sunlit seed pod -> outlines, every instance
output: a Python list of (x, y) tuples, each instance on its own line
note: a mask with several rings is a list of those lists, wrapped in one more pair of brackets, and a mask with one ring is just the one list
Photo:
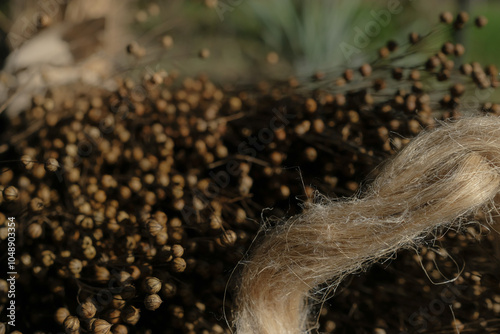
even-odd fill
[(29, 171), (30, 170), (32, 170), (35, 162), (33, 158), (31, 156), (27, 155), (23, 155), (20, 160), (23, 164), (24, 168)]
[(475, 20), (475, 25), (479, 28), (481, 28), (487, 25), (488, 23), (488, 19), (486, 17), (482, 16), (477, 16)]
[(9, 186), (4, 189), (3, 190), (2, 194), (4, 199), (8, 202), (12, 202), (17, 200), (19, 197), (19, 192), (17, 188), (13, 186)]
[(126, 302), (124, 298), (119, 294), (113, 296), (112, 307), (115, 309), (120, 309), (120, 310), (124, 308), (126, 304)]
[(155, 294), (151, 294), (147, 296), (146, 296), (144, 300), (144, 304), (146, 309), (152, 311), (154, 311), (160, 307), (162, 303), (161, 297), (159, 295)]
[(97, 319), (93, 322), (92, 327), (92, 333), (95, 334), (110, 334), (112, 325), (105, 320), (101, 319)]
[[(73, 259), (69, 262), (68, 267), (68, 268), (73, 275), (78, 276), (82, 270), (83, 269), (83, 265), (81, 261), (78, 259)], [(88, 318), (92, 318), (94, 316), (92, 316)]]
[(97, 254), (96, 250), (94, 246), (90, 246), (84, 250), (83, 253), (85, 257), (89, 260), (90, 260), (94, 259)]
[(185, 270), (187, 265), (185, 260), (183, 258), (179, 257), (180, 258), (175, 258), (171, 263), (171, 267), (173, 271), (178, 273), (186, 271)]
[(36, 222), (29, 224), (28, 226), (26, 232), (27, 230), (27, 235), (32, 239), (37, 239), (41, 237), (43, 232), (43, 230), (42, 225)]
[(443, 23), (447, 24), (451, 24), (453, 21), (453, 14), (450, 12), (447, 11), (440, 14), (440, 21)]
[(58, 323), (59, 325), (63, 325), (64, 321), (70, 314), (69, 310), (66, 308), (62, 307), (57, 309), (54, 315), (54, 318), (57, 324)]
[(145, 292), (149, 294), (155, 294), (159, 292), (161, 290), (162, 286), (162, 282), (158, 278), (154, 277), (149, 277), (145, 278), (142, 285)]
[(80, 305), (79, 312), (78, 312), (81, 317), (88, 319), (90, 319), (94, 317), (97, 311), (97, 309), (93, 302), (90, 300), (87, 301)]
[(148, 219), (146, 222), (146, 228), (149, 234), (150, 235), (154, 237), (159, 234), (161, 230), (162, 232), (163, 226), (156, 220), (152, 219)]
[(232, 246), (236, 243), (237, 239), (237, 234), (232, 230), (228, 230), (224, 232), (224, 234), (220, 237), (220, 241), (222, 245), (228, 247)]
[(119, 324), (115, 326), (112, 331), (113, 334), (129, 334), (129, 330), (128, 329), (125, 325), (121, 324)]
[(29, 204), (30, 210), (35, 213), (38, 212), (42, 211), (45, 207), (45, 206), (42, 200), (38, 197), (33, 197), (35, 198), (32, 198)]
[(66, 332), (69, 333), (78, 333), (80, 330), (80, 320), (77, 318), (79, 317), (68, 315), (70, 316), (67, 316), (63, 323), (63, 327), (64, 327)]
[(174, 244), (171, 249), (173, 257), (182, 257), (184, 253), (184, 248), (180, 245), (178, 244)]
[(59, 242), (60, 242), (64, 239), (65, 235), (65, 234), (64, 230), (62, 226), (59, 226), (55, 228), (52, 233), (52, 238), (53, 236), (54, 241)]

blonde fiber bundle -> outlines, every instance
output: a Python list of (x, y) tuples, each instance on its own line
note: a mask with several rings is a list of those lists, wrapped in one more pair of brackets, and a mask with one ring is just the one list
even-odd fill
[(362, 196), (341, 201), (323, 199), (305, 208), (304, 212), (269, 230), (244, 267), (236, 300), (237, 304), (235, 323), (238, 334), (291, 334), (310, 332), (308, 299), (313, 289), (324, 283), (330, 283), (334, 287), (347, 275), (359, 271), (402, 248), (412, 245), (437, 227), (462, 221), (479, 211), (488, 212), (490, 219), (495, 206), (494, 200), (500, 189), (500, 117), (470, 117), (459, 120), (422, 133), (408, 144), (393, 160), (388, 163)]

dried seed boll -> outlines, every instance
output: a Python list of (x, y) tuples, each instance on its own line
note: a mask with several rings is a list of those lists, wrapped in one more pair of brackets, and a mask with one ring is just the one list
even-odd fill
[(31, 156), (27, 155), (23, 155), (20, 160), (23, 164), (25, 169), (29, 171), (30, 169), (31, 171), (33, 167), (35, 162), (33, 158)]
[(372, 68), (368, 63), (364, 63), (359, 69), (359, 70), (363, 77), (367, 77), (371, 75), (372, 71)]
[[(83, 266), (82, 262), (78, 259), (73, 259), (69, 262), (68, 267), (69, 271), (76, 276), (82, 271)], [(91, 318), (90, 316), (89, 318)]]
[(27, 233), (30, 238), (35, 239), (40, 238), (43, 232), (43, 228), (42, 228), (41, 224), (35, 222), (35, 223), (30, 224), (27, 229)]
[(125, 299), (119, 294), (113, 296), (112, 306), (113, 308), (121, 310), (122, 309), (125, 307), (126, 303)]
[(450, 12), (447, 11), (440, 14), (440, 20), (442, 23), (451, 24), (453, 21), (453, 14)]
[(151, 294), (147, 296), (146, 296), (144, 300), (144, 304), (147, 310), (153, 311), (157, 309), (161, 306), (162, 302), (161, 297), (157, 294)]
[(128, 329), (125, 325), (121, 324), (117, 324), (113, 329), (112, 333), (115, 334), (127, 334), (129, 333)]
[(8, 202), (15, 201), (19, 198), (19, 192), (17, 188), (13, 186), (9, 186), (4, 189), (2, 193), (3, 194), (3, 198)]
[(183, 258), (179, 257), (180, 258), (176, 258), (171, 262), (171, 266), (173, 271), (178, 273), (186, 271), (185, 270), (187, 265), (185, 260)]
[(90, 260), (94, 259), (97, 254), (96, 250), (94, 246), (90, 246), (84, 250), (83, 253), (85, 257), (89, 260)]
[(144, 279), (143, 284), (143, 288), (146, 293), (150, 294), (154, 294), (158, 293), (161, 289), (162, 285), (161, 280), (155, 277), (148, 277)]
[(46, 160), (45, 165), (45, 170), (48, 172), (56, 172), (59, 168), (60, 170), (60, 165), (58, 161), (57, 160), (53, 158), (50, 158)]
[(80, 321), (76, 316), (72, 316), (70, 315), (64, 320), (63, 325), (67, 333), (78, 333), (80, 330)]
[(228, 247), (232, 246), (236, 243), (237, 239), (237, 234), (232, 230), (228, 230), (220, 237), (220, 241), (223, 246), (227, 246)]
[(479, 28), (481, 28), (487, 25), (488, 23), (488, 19), (484, 16), (477, 16), (475, 20), (475, 25)]
[(173, 256), (176, 257), (182, 257), (182, 256), (184, 253), (184, 248), (182, 246), (178, 244), (174, 244), (171, 249), (172, 253)]
[(57, 309), (54, 315), (54, 318), (57, 323), (61, 325), (65, 322), (64, 321), (70, 314), (69, 310), (66, 308), (62, 307)]
[(31, 211), (34, 212), (39, 212), (43, 210), (45, 206), (44, 205), (43, 201), (38, 197), (34, 197), (30, 202), (29, 205)]
[(102, 319), (97, 319), (93, 322), (92, 327), (92, 333), (95, 334), (107, 334), (111, 333), (111, 330), (112, 324), (111, 324), (106, 321)]
[(148, 219), (146, 222), (146, 228), (149, 234), (154, 237), (160, 233), (164, 227), (156, 220), (154, 219)]
[(140, 318), (140, 310), (134, 307), (135, 306), (128, 305), (121, 313), (121, 317), (124, 322), (131, 325), (136, 325)]
[(87, 319), (90, 319), (94, 317), (97, 311), (96, 307), (92, 301), (89, 300), (82, 304), (81, 305), (79, 311), (79, 315)]

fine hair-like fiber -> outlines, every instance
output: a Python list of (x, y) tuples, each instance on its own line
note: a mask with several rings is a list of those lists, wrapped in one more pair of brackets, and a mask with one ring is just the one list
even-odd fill
[(443, 124), (434, 129), (425, 131), (415, 138), (390, 161), (384, 166), (378, 176), (362, 195), (344, 200), (319, 199), (304, 208), (304, 212), (266, 231), (262, 241), (253, 251), (244, 265), (236, 299), (235, 325), (237, 334), (293, 334), (309, 332), (311, 324), (308, 320), (311, 312), (308, 302), (314, 289), (327, 282), (334, 288), (345, 276), (359, 271), (402, 248), (412, 246), (437, 227), (462, 221), (483, 210), (491, 221), (495, 210), (495, 196), (500, 192), (500, 117), (474, 116)]

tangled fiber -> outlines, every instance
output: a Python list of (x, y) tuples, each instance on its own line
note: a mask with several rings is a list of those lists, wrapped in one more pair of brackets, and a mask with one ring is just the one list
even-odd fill
[(238, 307), (235, 320), (237, 334), (248, 334), (305, 333), (311, 330), (309, 301), (317, 287), (326, 283), (335, 288), (345, 276), (362, 270), (371, 264), (393, 254), (400, 249), (414, 245), (437, 227), (452, 223), (457, 224), (479, 212), (485, 212), (491, 222), (496, 211), (495, 198), (500, 190), (500, 118), (474, 116), (443, 124), (435, 129), (425, 131), (413, 140), (382, 168), (381, 172), (363, 194), (346, 200), (332, 200), (324, 198), (306, 207), (302, 214), (295, 216), (265, 232), (265, 236), (244, 267), (238, 293), (236, 297)]

